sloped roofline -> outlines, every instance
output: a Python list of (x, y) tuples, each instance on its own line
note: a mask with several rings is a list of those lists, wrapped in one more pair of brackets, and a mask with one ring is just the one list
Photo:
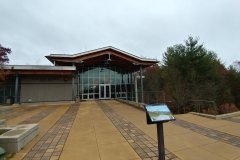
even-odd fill
[(51, 54), (45, 57), (48, 58), (50, 60), (49, 58), (54, 57), (70, 58), (74, 58), (79, 56), (83, 56), (89, 54), (102, 51), (106, 50), (111, 49), (126, 55), (139, 60), (142, 61), (157, 62), (155, 63), (160, 62), (156, 59), (144, 58), (136, 56), (127, 52), (111, 46), (106, 46), (108, 47), (104, 47), (96, 49), (83, 52), (82, 52), (75, 54)]

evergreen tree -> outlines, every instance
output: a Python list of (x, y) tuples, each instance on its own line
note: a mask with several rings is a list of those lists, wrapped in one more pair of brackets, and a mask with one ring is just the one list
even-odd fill
[(167, 84), (167, 87), (171, 93), (172, 96), (179, 106), (185, 113), (185, 108), (191, 100), (197, 100), (201, 99), (208, 100), (217, 100), (218, 91), (221, 77), (217, 70), (219, 66), (224, 67), (219, 60), (214, 52), (208, 50), (204, 48), (203, 44), (199, 44), (198, 38), (193, 38), (190, 35), (184, 44), (178, 44), (168, 48), (163, 57), (164, 77)]

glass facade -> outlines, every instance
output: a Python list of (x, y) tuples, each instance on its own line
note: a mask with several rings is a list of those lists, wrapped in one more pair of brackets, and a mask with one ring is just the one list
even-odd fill
[(123, 99), (134, 100), (134, 83), (133, 74), (125, 71), (120, 68), (112, 66), (91, 66), (93, 67), (88, 67), (80, 68), (79, 71), (79, 84), (78, 89), (79, 95), (81, 99), (102, 99), (119, 98)]

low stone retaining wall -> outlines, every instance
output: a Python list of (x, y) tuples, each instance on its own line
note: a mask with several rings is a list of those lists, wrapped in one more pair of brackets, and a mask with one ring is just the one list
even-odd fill
[[(230, 118), (235, 116), (239, 116), (240, 115), (240, 111), (238, 111), (236, 112), (230, 113), (218, 115), (213, 115), (201, 113), (195, 112), (190, 112), (188, 113), (192, 114), (205, 117), (213, 119), (221, 119)], [(120, 102), (128, 104), (142, 110), (144, 110), (144, 104), (142, 103), (137, 103), (133, 101), (126, 100), (120, 99), (114, 99)]]
[(132, 101), (120, 99), (114, 99), (116, 100), (130, 105), (142, 110), (146, 110), (144, 108), (144, 104), (143, 103), (139, 103)]
[(214, 119), (221, 119), (230, 118), (235, 116), (239, 116), (240, 115), (240, 111), (235, 112), (231, 113), (230, 113), (218, 115), (213, 115), (201, 113), (193, 112), (189, 112), (192, 114), (201, 116)]
[(0, 126), (0, 133), (2, 130), (2, 134), (0, 136), (0, 147), (4, 148), (5, 149), (7, 153), (16, 153), (18, 152), (38, 134), (38, 124), (21, 124), (23, 125), (5, 126)]

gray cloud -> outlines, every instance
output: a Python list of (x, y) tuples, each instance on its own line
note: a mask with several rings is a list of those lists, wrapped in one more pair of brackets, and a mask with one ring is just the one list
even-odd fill
[(128, 0), (116, 1), (104, 0), (100, 1), (94, 0), (85, 1), (79, 0), (71, 0), (67, 1), (61, 0), (37, 0), (33, 1), (29, 0), (2, 0), (0, 3), (0, 43), (5, 46), (13, 49), (10, 58), (10, 64), (51, 64), (43, 57), (51, 53), (66, 53), (73, 54), (83, 51), (111, 45), (139, 56), (162, 59), (162, 54), (168, 47), (178, 43), (182, 43), (189, 34), (200, 37), (200, 42), (204, 43), (207, 48), (216, 52), (221, 60), (228, 65), (236, 60), (240, 60), (240, 56), (239, 52), (240, 48), (239, 30), (240, 26), (240, 1), (236, 0), (215, 0), (209, 1), (193, 0), (163, 0), (159, 1), (155, 0)]

